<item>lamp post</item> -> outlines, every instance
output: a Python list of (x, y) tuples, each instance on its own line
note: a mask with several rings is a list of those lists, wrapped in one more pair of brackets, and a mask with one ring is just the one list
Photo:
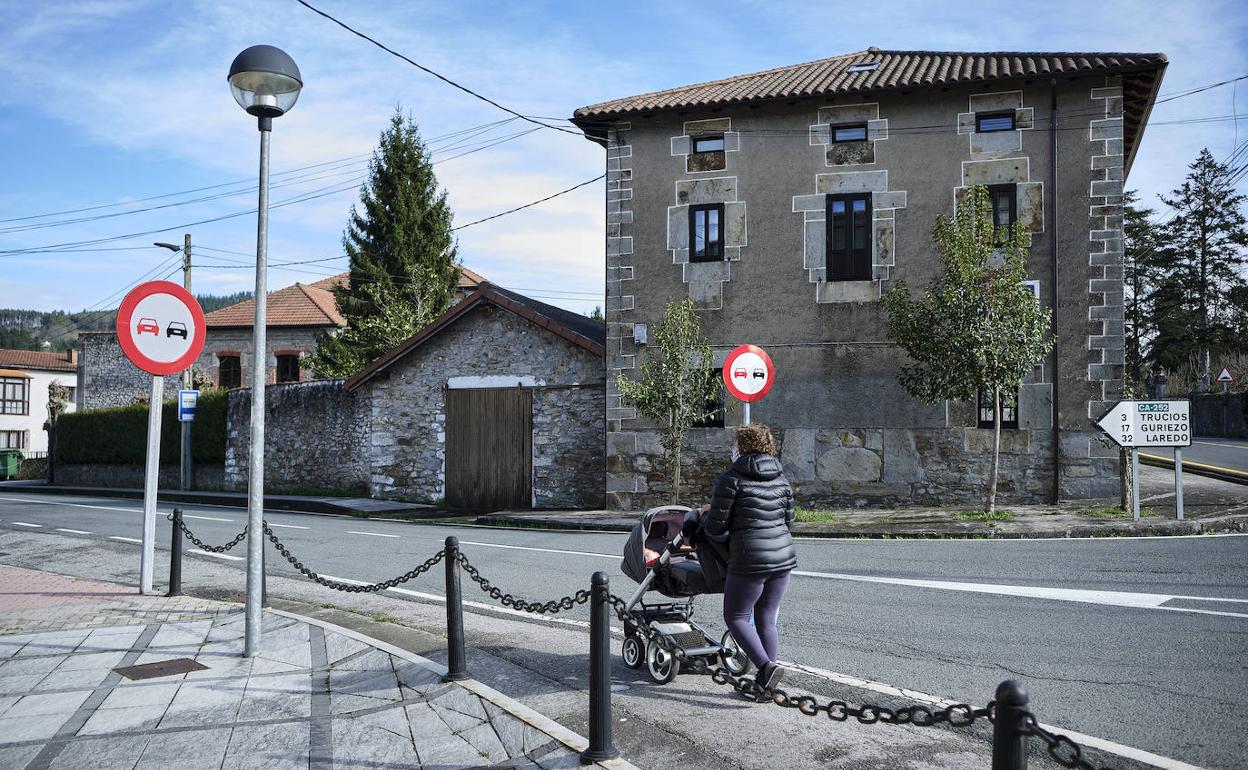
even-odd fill
[[(180, 421), (181, 436), (180, 471), (180, 488), (184, 491), (189, 491), (193, 486), (192, 423), (188, 421)], [(175, 253), (181, 252), (183, 259), (183, 286), (189, 293), (192, 289), (191, 278), (191, 236), (188, 232), (184, 237), (184, 244), (180, 246), (171, 243), (157, 242), (152, 245), (167, 249)], [(188, 367), (182, 374), (183, 389), (190, 390), (193, 386), (193, 367)]]
[(273, 118), (281, 116), (295, 105), (302, 87), (302, 80), (298, 67), (289, 55), (274, 46), (258, 45), (245, 49), (231, 63), (228, 79), (235, 100), (249, 114), (257, 118), (261, 141), (260, 150), (257, 248), (255, 282), (249, 461), (247, 563), (247, 590), (244, 657), (252, 657), (258, 653), (261, 624), (263, 569), (264, 418), (265, 386), (267, 382), (267, 275), (269, 141)]

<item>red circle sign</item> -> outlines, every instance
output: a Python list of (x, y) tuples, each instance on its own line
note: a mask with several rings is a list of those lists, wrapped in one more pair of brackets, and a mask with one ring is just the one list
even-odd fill
[(116, 328), (118, 340), (128, 359), (142, 370), (154, 375), (167, 375), (185, 371), (197, 359), (204, 346), (206, 331), (205, 317), (196, 299), (180, 285), (166, 281), (154, 281), (139, 285), (126, 295), (117, 314)]
[(752, 402), (762, 399), (770, 390), (775, 378), (774, 366), (768, 354), (760, 347), (748, 343), (733, 349), (726, 358), (722, 372), (725, 387), (736, 398), (745, 402)]

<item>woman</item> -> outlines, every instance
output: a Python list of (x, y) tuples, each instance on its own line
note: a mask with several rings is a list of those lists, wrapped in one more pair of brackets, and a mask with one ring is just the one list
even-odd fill
[(713, 538), (729, 538), (729, 557), (724, 592), (724, 620), (737, 643), (759, 670), (755, 680), (762, 688), (773, 689), (780, 681), (781, 671), (777, 664), (778, 642), (776, 623), (780, 603), (796, 563), (796, 550), (790, 529), (794, 519), (793, 494), (776, 454), (775, 440), (766, 425), (743, 426), (737, 431), (732, 467), (715, 479), (712, 499), (704, 518), (704, 529)]

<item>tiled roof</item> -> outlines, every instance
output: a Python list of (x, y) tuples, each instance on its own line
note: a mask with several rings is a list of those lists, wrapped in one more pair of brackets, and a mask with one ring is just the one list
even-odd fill
[[(1109, 71), (1164, 66), (1167, 60), (1162, 53), (1082, 53), (890, 51), (871, 49), (825, 59), (599, 103), (576, 110), (572, 119), (578, 124), (633, 113), (686, 108), (773, 99), (788, 99), (816, 95), (859, 92), (1098, 71)], [(877, 67), (864, 71), (850, 71), (875, 62)]]
[[(459, 271), (458, 289), (463, 290), (474, 290), (486, 280), (475, 272), (461, 265)], [(326, 289), (331, 289), (338, 286), (344, 286), (348, 283), (350, 272), (343, 272), (308, 285), (309, 286)]]
[[(267, 305), (267, 326), (316, 327), (344, 326), (346, 322), (338, 311), (332, 294), (328, 289), (317, 286), (297, 283), (291, 286), (269, 293)], [(249, 327), (253, 325), (255, 309), (253, 300), (249, 299), (207, 314), (205, 318), (207, 327)]]
[(22, 350), (0, 349), (0, 367), (9, 368), (73, 372), (77, 370), (77, 362), (73, 360), (70, 353), (62, 353)]
[[(457, 319), (482, 303), (488, 303), (513, 313), (565, 339), (597, 356), (603, 356), (605, 352), (605, 323), (533, 299), (502, 288), (485, 281), (473, 292), (415, 335), (389, 351), (376, 361), (346, 381), (345, 385), (350, 390), (357, 389), (452, 324)], [(497, 344), (508, 345), (507, 340), (499, 340)]]

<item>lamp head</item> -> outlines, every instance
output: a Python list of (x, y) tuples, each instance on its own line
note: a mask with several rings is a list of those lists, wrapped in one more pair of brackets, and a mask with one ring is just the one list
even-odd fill
[(235, 100), (248, 113), (260, 118), (272, 118), (281, 116), (292, 108), (297, 101), (302, 85), (301, 75), (293, 59), (281, 49), (267, 45), (256, 45), (243, 50), (232, 62), (228, 78)]

